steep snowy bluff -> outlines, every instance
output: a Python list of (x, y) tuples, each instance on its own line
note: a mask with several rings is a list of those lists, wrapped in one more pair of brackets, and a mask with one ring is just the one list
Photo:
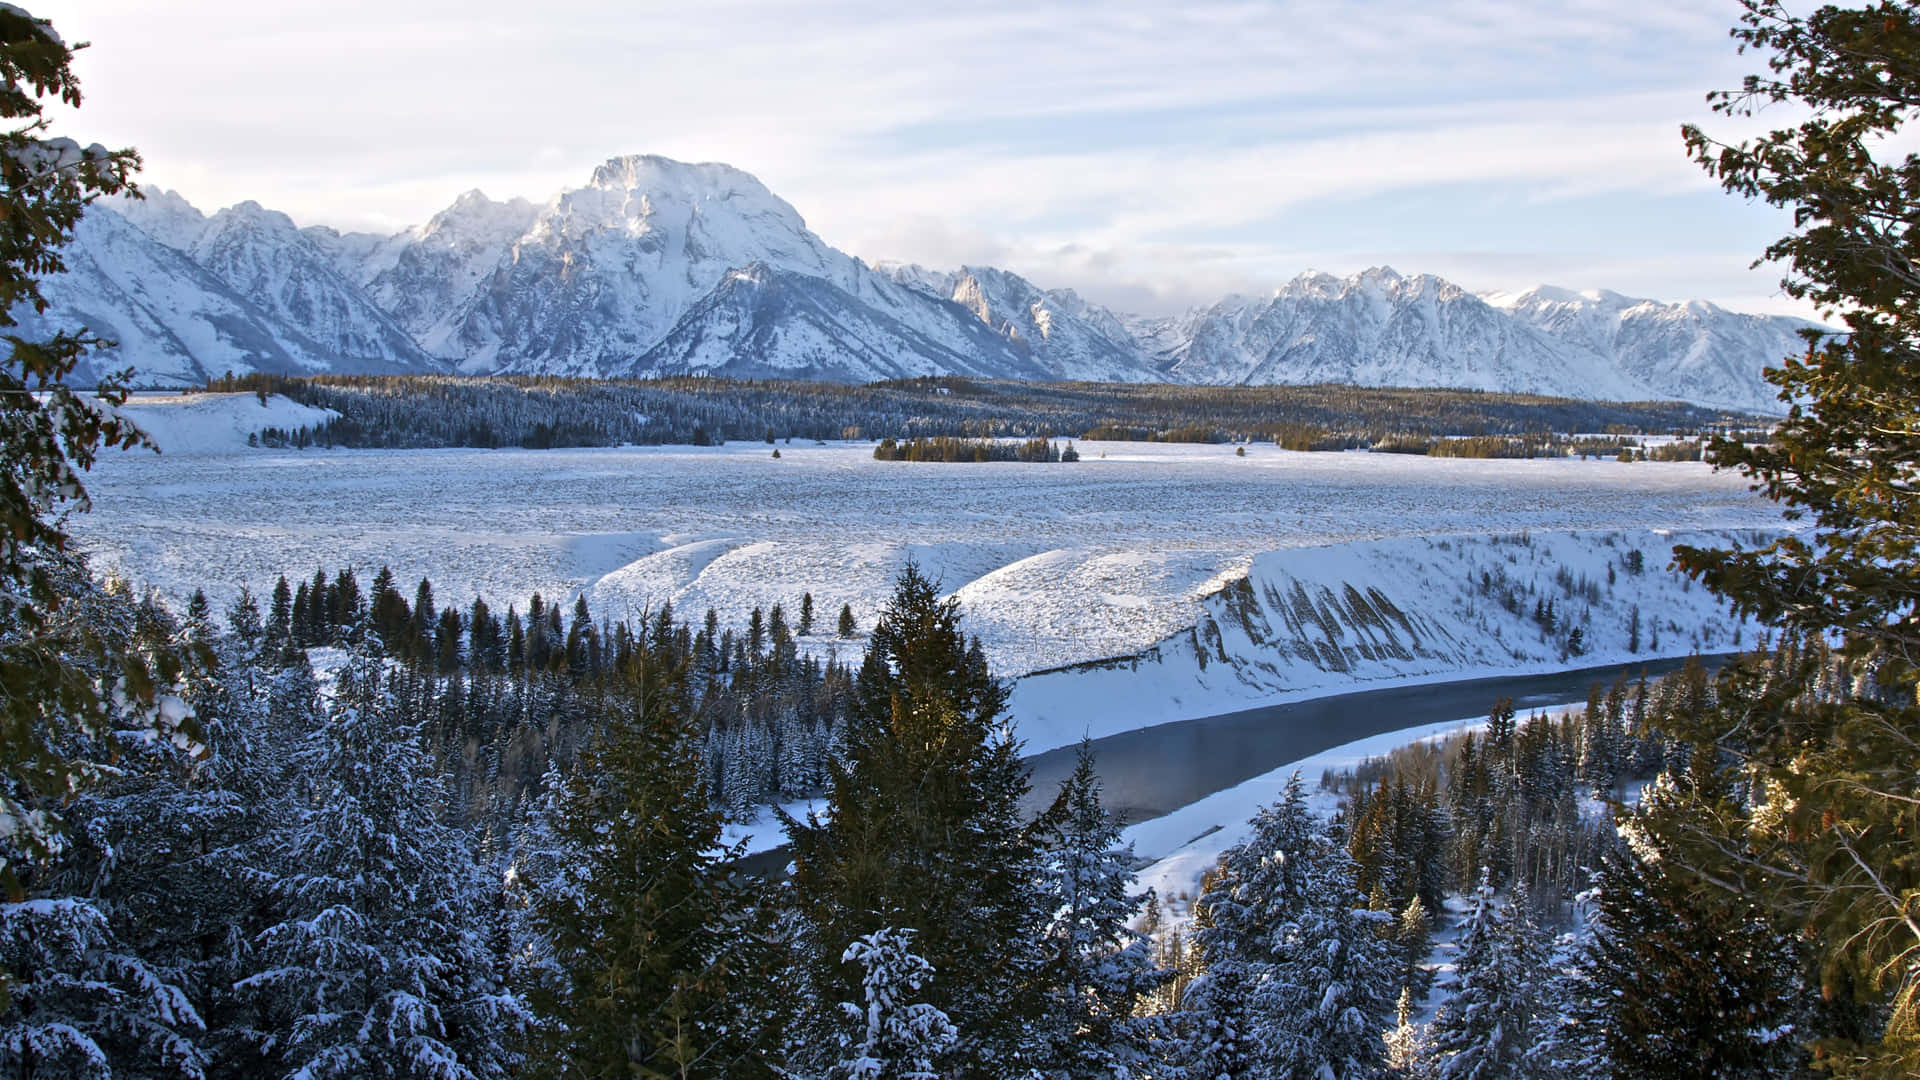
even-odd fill
[(1603, 530), (1409, 537), (1267, 552), (1195, 605), (1193, 625), (1134, 655), (1031, 674), (1017, 682), (1010, 707), (1030, 753), (1166, 722), (1405, 680), (1441, 680), (1550, 671), (1735, 650), (1754, 643), (1756, 626), (1731, 616), (1724, 601), (1669, 568), (1674, 546), (1754, 546), (1772, 538), (1764, 531)]

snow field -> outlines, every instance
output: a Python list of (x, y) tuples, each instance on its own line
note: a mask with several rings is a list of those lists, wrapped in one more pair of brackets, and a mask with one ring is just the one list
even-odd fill
[(134, 422), (165, 455), (212, 455), (248, 452), (248, 437), (271, 427), (288, 431), (319, 425), (338, 415), (334, 411), (300, 404), (280, 395), (270, 395), (263, 401), (253, 393), (197, 393), (136, 396), (115, 411)]
[[(1237, 459), (1229, 446), (1085, 443), (1079, 464), (950, 464), (873, 462), (868, 443), (784, 444), (776, 462), (762, 444), (537, 451), (501, 450), (235, 452), (235, 420), (221, 419), (222, 439), (161, 435), (167, 453), (109, 454), (87, 479), (96, 510), (74, 518), (73, 530), (101, 566), (177, 597), (203, 586), (218, 605), (245, 585), (263, 594), (282, 571), (293, 577), (353, 564), (365, 579), (384, 564), (407, 586), (429, 576), (441, 602), (525, 605), (532, 592), (566, 603), (582, 592), (597, 615), (617, 618), (672, 602), (679, 615), (697, 620), (712, 605), (728, 625), (742, 625), (753, 606), (784, 605), (791, 623), (803, 592), (811, 592), (826, 631), (844, 603), (868, 629), (909, 557), (963, 601), (969, 631), (981, 635), (996, 671), (1008, 675), (1139, 652), (1197, 624), (1200, 598), (1242, 574), (1261, 553), (1398, 536), (1531, 529), (1774, 527), (1779, 516), (1740, 481), (1697, 464), (1449, 460), (1393, 455), (1295, 453), (1258, 445)], [(140, 405), (137, 419), (149, 424), (180, 404)], [(837, 646), (829, 635), (804, 643), (821, 654)], [(251, 408), (253, 396), (233, 395), (227, 409)]]

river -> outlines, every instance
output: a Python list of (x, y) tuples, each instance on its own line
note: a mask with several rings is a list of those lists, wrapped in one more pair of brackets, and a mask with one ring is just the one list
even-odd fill
[[(1314, 754), (1372, 735), (1484, 715), (1499, 697), (1510, 697), (1523, 720), (1529, 710), (1584, 701), (1594, 683), (1611, 683), (1616, 677), (1655, 677), (1682, 669), (1685, 658), (1670, 658), (1528, 675), (1468, 678), (1449, 682), (1393, 685), (1165, 723), (1094, 740), (1091, 745), (1103, 784), (1105, 805), (1129, 823), (1145, 821)], [(1033, 814), (1048, 803), (1074, 767), (1077, 749), (1069, 746), (1028, 757), (1033, 786), (1024, 809)], [(785, 846), (745, 857), (738, 865), (752, 873), (775, 873), (788, 860)], [(1700, 657), (1711, 670), (1726, 661), (1732, 653)]]

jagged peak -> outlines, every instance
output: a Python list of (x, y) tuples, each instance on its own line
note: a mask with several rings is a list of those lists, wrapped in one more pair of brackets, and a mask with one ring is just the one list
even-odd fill
[(523, 231), (531, 226), (539, 209), (526, 199), (517, 197), (504, 201), (494, 201), (477, 188), (461, 194), (451, 205), (434, 215), (425, 226), (416, 227), (415, 234), (424, 237), (445, 233), (463, 234), (475, 229), (489, 232), (496, 228)]
[(209, 235), (234, 227), (256, 226), (289, 233), (298, 233), (298, 228), (289, 216), (283, 212), (266, 208), (256, 201), (247, 200), (222, 209), (208, 218), (207, 226)]

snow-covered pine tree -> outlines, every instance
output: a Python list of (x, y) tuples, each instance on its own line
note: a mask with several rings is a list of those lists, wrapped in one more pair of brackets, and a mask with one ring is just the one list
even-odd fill
[[(1608, 853), (1598, 873), (1599, 904), (1595, 929), (1579, 962), (1583, 995), (1574, 1012), (1617, 1074), (1654, 1078), (1708, 1075), (1741, 1080), (1789, 1075), (1805, 1064), (1812, 995), (1804, 981), (1806, 958), (1799, 942), (1770, 925), (1762, 909), (1750, 900), (1703, 891), (1669, 865), (1673, 854), (1661, 850), (1658, 833), (1638, 827), (1638, 815), (1623, 826), (1632, 846)], [(1651, 784), (1638, 814), (1672, 816), (1711, 813), (1671, 775)]]
[(1254, 965), (1228, 960), (1205, 969), (1186, 986), (1179, 1011), (1172, 1016), (1173, 1032), (1166, 1050), (1177, 1076), (1202, 1080), (1259, 1080), (1269, 1075), (1264, 1066), (1263, 1044), (1256, 1031), (1258, 1024), (1252, 1013), (1250, 999), (1262, 975)]
[[(37, 342), (10, 334), (0, 356), (0, 688), (0, 884), (16, 890), (23, 861), (49, 854), (60, 830), (60, 807), (73, 791), (95, 777), (99, 762), (86, 752), (101, 749), (111, 724), (114, 693), (151, 705), (154, 685), (138, 657), (116, 652), (83, 622), (61, 613), (74, 591), (93, 587), (84, 565), (69, 555), (65, 512), (89, 505), (80, 477), (102, 447), (132, 448), (145, 440), (129, 421), (77, 395), (64, 381), (99, 340), (76, 328)], [(0, 183), (0, 330), (15, 328), (21, 314), (48, 310), (37, 279), (64, 269), (61, 248), (94, 198), (129, 190), (138, 154), (49, 136), (45, 107), (80, 107), (83, 98), (71, 65), (73, 51), (50, 24), (11, 4), (0, 8), (0, 155), (7, 162)], [(95, 395), (108, 406), (125, 400), (119, 377), (101, 378)]]
[(1512, 896), (1505, 905), (1497, 901), (1489, 878), (1484, 876), (1462, 937), (1453, 994), (1441, 1007), (1429, 1032), (1436, 1061), (1433, 1074), (1441, 1080), (1526, 1080), (1528, 1059), (1536, 1021), (1536, 983), (1544, 962), (1544, 946), (1530, 916), (1524, 895)]
[(266, 644), (257, 611), (244, 595), (227, 613), (233, 632), (216, 636), (207, 618), (189, 618), (183, 627), (154, 615), (155, 628), (174, 636), (160, 644), (185, 660), (177, 686), (197, 718), (201, 740), (191, 751), (164, 741), (123, 739), (114, 776), (76, 801), (76, 813), (85, 823), (59, 874), (69, 892), (86, 892), (109, 917), (116, 935), (189, 995), (204, 1023), (209, 1075), (257, 1075), (261, 1038), (252, 1011), (236, 999), (231, 987), (246, 971), (252, 938), (268, 921), (269, 899), (263, 886), (266, 839), (291, 816), (289, 745), (267, 710), (271, 682), (262, 666)]
[(255, 971), (238, 984), (262, 1012), (273, 1039), (266, 1049), (290, 1075), (306, 1080), (330, 1077), (477, 1080), (507, 1075), (516, 1060), (509, 1046), (525, 1014), (519, 1002), (499, 986), (487, 954), (476, 908), (477, 872), (463, 839), (437, 819), (429, 793), (435, 789), (415, 728), (398, 713), (373, 634), (364, 634), (339, 678), (330, 715), (300, 752), (300, 766), (313, 777), (314, 795), (279, 848), (277, 891), (286, 916), (259, 936)]
[(118, 1076), (201, 1080), (208, 1056), (197, 1040), (204, 1025), (186, 995), (114, 935), (104, 911), (84, 897), (0, 903), (0, 965), (8, 974), (6, 1008), (0, 1012), (0, 1071), (9, 1077), (108, 1080)]
[(958, 1035), (944, 1012), (928, 1002), (909, 1003), (935, 973), (931, 965), (911, 951), (913, 930), (884, 928), (855, 940), (846, 948), (841, 962), (858, 965), (862, 971), (863, 1003), (841, 1002), (841, 1012), (853, 1031), (841, 1034), (841, 1058), (828, 1073), (832, 1080), (937, 1080), (936, 1061), (951, 1049)]
[(821, 1002), (843, 1001), (857, 994), (856, 972), (833, 962), (854, 939), (886, 927), (913, 927), (917, 949), (940, 973), (928, 987), (928, 1000), (945, 1011), (961, 1033), (955, 1068), (964, 1076), (1004, 1075), (1024, 1064), (1045, 1007), (1047, 980), (1038, 939), (1046, 916), (1036, 883), (1036, 829), (1020, 812), (1029, 777), (1002, 717), (1006, 690), (992, 678), (977, 641), (970, 645), (959, 628), (959, 605), (909, 563), (879, 621), (854, 688), (855, 704), (844, 727), (845, 755), (833, 764), (828, 819), (787, 822), (795, 860), (794, 896), (815, 941), (809, 952), (821, 962), (812, 975)]
[(1120, 824), (1101, 805), (1101, 782), (1096, 772), (1090, 743), (1082, 740), (1074, 772), (1065, 781), (1049, 815), (1049, 838), (1040, 855), (1043, 892), (1055, 912), (1044, 933), (1053, 993), (1046, 1020), (1053, 1029), (1053, 1045), (1045, 1067), (1051, 1077), (1108, 1078), (1139, 1072), (1151, 1054), (1155, 1023), (1136, 1014), (1139, 1006), (1173, 977), (1156, 964), (1151, 941), (1128, 926), (1150, 894), (1133, 894), (1132, 846), (1120, 846)]
[(1392, 919), (1389, 913), (1371, 910), (1357, 888), (1354, 867), (1338, 837), (1318, 833), (1300, 857), (1306, 879), (1307, 904), (1278, 929), (1269, 977), (1259, 985), (1252, 998), (1265, 1060), (1272, 1075), (1330, 1080), (1369, 1080), (1384, 1075), (1383, 1035), (1394, 1015), (1394, 997), (1401, 987), (1388, 930)]
[(1213, 1045), (1201, 1032), (1233, 1028), (1231, 1017), (1206, 1015), (1222, 1002), (1237, 1006), (1244, 994), (1248, 1031), (1264, 1076), (1374, 1077), (1383, 1070), (1384, 1032), (1398, 986), (1389, 941), (1380, 931), (1381, 914), (1366, 911), (1346, 847), (1327, 834), (1310, 815), (1299, 775), (1290, 778), (1279, 801), (1255, 815), (1250, 839), (1225, 853), (1196, 904), (1194, 939), (1209, 978), (1236, 993), (1189, 994), (1178, 1021), (1184, 1032), (1181, 1050), (1188, 1068), (1194, 1068), (1196, 1045)]
[(1396, 1003), (1397, 1025), (1385, 1035), (1385, 1062), (1389, 1075), (1399, 1080), (1429, 1080), (1432, 1064), (1432, 1055), (1427, 1043), (1427, 1028), (1413, 1020), (1415, 1001), (1411, 988), (1403, 988)]
[(1223, 853), (1217, 867), (1204, 879), (1202, 894), (1195, 903), (1196, 923), (1190, 942), (1208, 969), (1226, 960), (1265, 963), (1277, 959), (1279, 928), (1291, 923), (1309, 905), (1311, 880), (1307, 854), (1316, 842), (1318, 826), (1307, 809), (1301, 778), (1296, 772), (1287, 782), (1277, 803), (1260, 809), (1249, 822), (1253, 832), (1247, 840)]

